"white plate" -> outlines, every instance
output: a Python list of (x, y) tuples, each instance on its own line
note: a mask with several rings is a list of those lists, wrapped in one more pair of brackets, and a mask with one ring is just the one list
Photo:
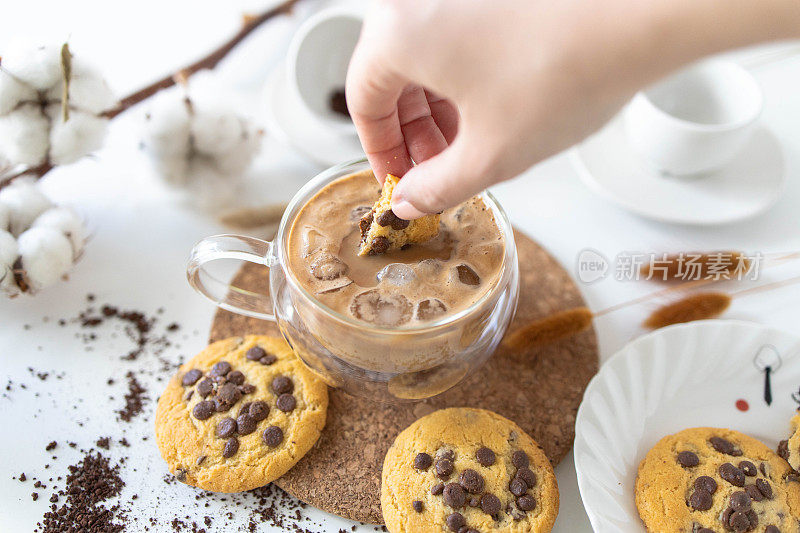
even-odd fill
[[(740, 321), (710, 320), (666, 328), (634, 340), (610, 359), (590, 382), (577, 415), (574, 453), (579, 487), (583, 502), (595, 532), (643, 532), (644, 528), (635, 506), (634, 489), (638, 465), (650, 448), (664, 436), (691, 427), (706, 426), (731, 428), (753, 436), (773, 449), (788, 433), (790, 419), (798, 407), (792, 396), (800, 385), (800, 338), (762, 325)], [(764, 398), (765, 373), (756, 367), (755, 358), (758, 353), (761, 362), (770, 361), (778, 367), (771, 375), (772, 404), (768, 406)], [(750, 405), (747, 411), (738, 410), (737, 400), (744, 400)]]
[(327, 167), (365, 156), (358, 138), (355, 134), (343, 133), (327, 126), (317, 118), (300, 103), (298, 97), (287, 88), (285, 64), (280, 64), (273, 70), (265, 86), (265, 121), (268, 132), (283, 143), (302, 153), (320, 165)]
[(571, 157), (583, 182), (600, 195), (641, 216), (661, 221), (697, 225), (718, 225), (743, 220), (764, 212), (776, 202), (783, 187), (785, 177), (783, 155), (777, 139), (764, 127), (757, 128), (749, 142), (738, 156), (724, 169), (702, 177), (688, 178), (666, 177), (642, 160), (631, 148), (626, 138), (622, 121), (618, 115), (603, 129), (573, 149)]

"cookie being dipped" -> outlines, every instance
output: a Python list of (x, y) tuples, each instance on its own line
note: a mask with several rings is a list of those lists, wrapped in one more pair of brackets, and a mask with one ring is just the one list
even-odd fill
[(159, 399), (156, 414), (155, 431), (158, 447), (171, 472), (183, 483), (214, 492), (240, 492), (263, 486), (284, 474), (305, 455), (318, 439), (325, 424), (328, 401), (327, 386), (306, 368), (281, 338), (251, 335), (222, 340), (210, 345), (180, 368)]
[(440, 218), (438, 214), (428, 215), (411, 221), (398, 218), (391, 209), (392, 194), (400, 178), (390, 174), (386, 176), (380, 196), (371, 209), (362, 218), (359, 224), (361, 239), (358, 255), (363, 256), (380, 254), (393, 250), (399, 249), (406, 245), (426, 242), (438, 235)]

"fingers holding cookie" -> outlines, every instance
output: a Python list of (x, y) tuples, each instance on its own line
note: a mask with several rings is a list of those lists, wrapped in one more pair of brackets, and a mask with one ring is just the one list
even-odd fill
[(226, 339), (212, 344), (180, 368), (159, 399), (156, 415), (156, 437), (159, 448), (172, 473), (182, 482), (215, 492), (238, 492), (262, 486), (283, 475), (313, 446), (325, 424), (328, 399), (326, 385), (306, 369), (283, 340), (265, 336), (249, 336)]
[(490, 411), (466, 408), (453, 408), (437, 411), (418, 420), (400, 433), (387, 453), (383, 466), (381, 489), (381, 507), (386, 526), (393, 533), (404, 531), (425, 532), (453, 531), (462, 533), (487, 531), (536, 532), (550, 532), (558, 512), (559, 498), (556, 480), (549, 462), (537, 444), (514, 423)]

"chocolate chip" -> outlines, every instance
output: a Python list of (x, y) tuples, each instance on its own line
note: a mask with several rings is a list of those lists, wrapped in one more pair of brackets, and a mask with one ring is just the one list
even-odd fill
[(451, 460), (444, 458), (436, 461), (435, 466), (436, 476), (444, 480), (448, 480), (454, 469), (454, 466)]
[(422, 513), (424, 509), (424, 506), (422, 501), (418, 500), (414, 500), (412, 503), (412, 507), (416, 513)]
[(520, 478), (514, 478), (509, 484), (509, 489), (511, 493), (515, 496), (520, 496), (526, 493), (528, 489), (526, 482)]
[(741, 512), (735, 512), (731, 514), (728, 524), (734, 531), (739, 532), (744, 532), (750, 529), (750, 521), (748, 517), (745, 513)]
[(194, 385), (202, 376), (202, 372), (197, 369), (191, 369), (185, 373), (182, 379), (182, 386), (186, 387)]
[(789, 460), (788, 440), (781, 440), (777, 448), (777, 454), (782, 458), (787, 461)]
[(517, 473), (515, 474), (515, 478), (519, 478), (523, 480), (529, 488), (535, 487), (537, 479), (535, 473), (527, 467), (523, 467), (518, 469)]
[(512, 453), (512, 464), (517, 468), (529, 467), (529, 459), (526, 453), (522, 450), (518, 450)]
[(374, 212), (375, 211), (371, 210), (367, 212), (362, 216), (359, 222), (359, 229), (362, 236), (362, 241), (366, 235), (374, 219)]
[(224, 376), (230, 372), (232, 367), (228, 362), (224, 361), (220, 361), (212, 366), (211, 370), (209, 375), (214, 376)]
[(199, 420), (205, 420), (211, 417), (215, 410), (215, 406), (213, 402), (205, 400), (196, 404), (193, 409), (192, 413), (195, 418)]
[(255, 386), (249, 383), (245, 383), (239, 387), (240, 392), (244, 395), (250, 394), (256, 390)]
[(296, 401), (293, 395), (286, 393), (279, 396), (276, 401), (276, 405), (278, 409), (284, 412), (290, 412), (294, 410), (296, 406)]
[(224, 458), (229, 458), (236, 454), (239, 448), (239, 442), (236, 437), (232, 437), (226, 441), (222, 454)]
[(442, 459), (446, 459), (452, 462), (455, 460), (455, 453), (453, 450), (442, 448), (436, 452), (435, 457), (437, 460)]
[(476, 452), (476, 459), (480, 465), (486, 467), (491, 466), (495, 463), (496, 459), (496, 455), (490, 448), (486, 447), (481, 447)]
[(250, 404), (247, 412), (252, 419), (256, 422), (259, 422), (267, 418), (269, 413), (270, 409), (267, 403), (263, 401), (255, 401)]
[(698, 456), (694, 453), (690, 451), (682, 451), (677, 454), (677, 460), (680, 465), (685, 468), (697, 466), (699, 464), (699, 460)]
[(706, 491), (701, 489), (695, 489), (691, 496), (690, 495), (689, 503), (692, 508), (696, 510), (702, 511), (710, 509), (712, 507), (713, 501), (712, 495)]
[(754, 510), (750, 509), (752, 510), (747, 511), (746, 513), (750, 523), (750, 529), (754, 529), (758, 524), (758, 517)]
[(237, 414), (237, 418), (242, 415), (244, 414), (248, 414), (250, 406), (252, 405), (252, 402), (244, 402), (240, 407), (238, 412)]
[(458, 483), (449, 483), (444, 487), (443, 494), (444, 503), (453, 508), (456, 509), (463, 507), (466, 501), (466, 494), (463, 488)]
[(758, 489), (756, 485), (749, 485), (745, 487), (745, 490), (752, 501), (757, 502), (764, 501), (764, 496)]
[(757, 469), (755, 465), (751, 462), (745, 460), (738, 463), (738, 468), (742, 470), (745, 475), (753, 477), (757, 476)]
[(751, 499), (747, 492), (743, 491), (737, 491), (732, 493), (730, 497), (730, 506), (736, 511), (741, 511), (745, 512), (751, 508)]
[(432, 486), (430, 491), (432, 495), (437, 495), (442, 494), (442, 493), (444, 489), (444, 483), (438, 483), (433, 486)]
[(796, 482), (800, 483), (800, 475), (792, 473), (790, 473), (785, 476), (785, 480), (788, 482)]
[(735, 456), (739, 456), (743, 453), (736, 449), (733, 443), (724, 438), (715, 436), (710, 438), (709, 442), (714, 449), (719, 452), (725, 454)]
[(498, 497), (491, 493), (487, 493), (482, 496), (480, 501), (481, 509), (487, 514), (491, 516), (496, 519), (501, 509), (501, 503)]
[(449, 529), (454, 532), (458, 532), (460, 529), (466, 525), (466, 521), (463, 515), (457, 512), (455, 512), (447, 516), (446, 523)]
[(184, 399), (186, 402), (189, 402), (193, 396), (194, 392), (194, 390), (189, 390), (185, 396)]
[(769, 525), (767, 526), (766, 527), (764, 533), (780, 533), (780, 531), (778, 527), (773, 525)]
[(382, 227), (391, 226), (392, 229), (397, 230), (403, 230), (409, 226), (410, 221), (402, 219), (396, 216), (391, 209), (382, 213), (378, 217), (376, 221), (377, 224)]
[(236, 422), (237, 430), (240, 435), (246, 435), (251, 433), (256, 430), (257, 422), (249, 414), (243, 414), (237, 417)]
[(466, 469), (460, 474), (459, 481), (460, 485), (468, 492), (472, 494), (479, 494), (483, 492), (484, 484), (484, 478), (473, 469)]
[(773, 491), (770, 483), (766, 480), (760, 479), (756, 479), (755, 485), (761, 494), (767, 499), (773, 499)]
[(247, 350), (245, 355), (247, 360), (255, 361), (259, 360), (266, 355), (267, 355), (265, 350), (259, 346), (254, 346)]
[(197, 392), (200, 396), (204, 398), (210, 395), (213, 391), (213, 382), (210, 378), (206, 378), (199, 383), (196, 388)]
[(218, 389), (215, 401), (216, 410), (219, 412), (225, 412), (231, 409), (241, 398), (241, 393), (236, 385), (230, 383), (226, 383)]
[(263, 365), (267, 366), (271, 365), (277, 361), (277, 357), (275, 355), (271, 354), (267, 354), (267, 355), (263, 357), (258, 361)]
[(428, 470), (432, 464), (432, 458), (429, 454), (425, 453), (419, 453), (415, 456), (414, 463), (414, 468), (423, 471)]
[(375, 255), (383, 253), (390, 247), (390, 243), (388, 239), (384, 236), (378, 236), (373, 239), (371, 248), (368, 255)]
[(282, 442), (283, 438), (283, 431), (279, 427), (275, 426), (268, 426), (263, 433), (263, 439), (266, 444), (271, 447), (276, 447)]
[(282, 375), (277, 375), (273, 380), (271, 385), (274, 393), (278, 395), (293, 392), (294, 387), (291, 379), (287, 377)]
[(530, 495), (526, 494), (517, 498), (517, 504), (518, 508), (524, 511), (529, 511), (533, 510), (536, 506), (536, 502), (534, 498)]
[(768, 476), (767, 471), (767, 465), (763, 462), (761, 462), (759, 466), (759, 469), (763, 476)]
[(236, 433), (237, 429), (237, 422), (233, 419), (229, 417), (225, 417), (220, 420), (217, 425), (216, 432), (217, 437), (223, 438), (227, 438), (232, 436)]
[(730, 463), (724, 463), (719, 468), (719, 473), (722, 478), (723, 479), (733, 485), (739, 487), (743, 487), (745, 483), (745, 477), (742, 471)]
[(235, 385), (241, 385), (245, 382), (245, 378), (244, 374), (240, 371), (236, 370), (229, 373), (226, 377), (228, 382), (232, 383)]
[(712, 477), (708, 476), (701, 476), (696, 479), (694, 483), (694, 487), (701, 490), (704, 490), (710, 494), (714, 494), (718, 488), (717, 483)]

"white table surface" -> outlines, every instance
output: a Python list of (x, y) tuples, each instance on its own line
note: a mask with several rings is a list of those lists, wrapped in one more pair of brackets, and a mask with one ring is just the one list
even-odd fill
[[(159, 328), (174, 320), (183, 325), (175, 345), (160, 355), (174, 363), (203, 349), (214, 308), (190, 290), (183, 272), (189, 248), (198, 239), (223, 230), (213, 220), (175, 203), (152, 173), (137, 146), (142, 110), (134, 110), (114, 121), (106, 147), (94, 157), (50, 173), (43, 186), (56, 201), (74, 206), (87, 217), (94, 233), (85, 255), (68, 279), (37, 296), (0, 301), (0, 386), (9, 380), (29, 385), (0, 398), (0, 417), (5, 431), (0, 448), (0, 531), (30, 531), (48, 507), (49, 489), (38, 491), (46, 497), (31, 501), (32, 484), (10, 480), (21, 472), (42, 478), (63, 474), (80, 456), (62, 444), (70, 440), (87, 449), (102, 434), (119, 438), (124, 430), (132, 448), (112, 447), (108, 456), (130, 455), (122, 471), (127, 484), (121, 499), (140, 494), (128, 528), (137, 532), (153, 517), (162, 531), (175, 516), (198, 520), (221, 509), (233, 511), (234, 519), (216, 519), (209, 532), (247, 523), (249, 511), (212, 497), (209, 508), (194, 508), (194, 490), (179, 484), (164, 484), (166, 469), (150, 436), (153, 400), (132, 424), (116, 424), (113, 411), (121, 407), (125, 371), (158, 364), (154, 354), (145, 354), (135, 363), (120, 361), (118, 355), (128, 349), (124, 337), (112, 337), (112, 327), (102, 327), (90, 353), (74, 335), (78, 326), (58, 327), (55, 319), (74, 316), (86, 306), (86, 293), (95, 293), (99, 302), (152, 312), (164, 308)], [(753, 220), (716, 228), (700, 228), (654, 223), (624, 212), (587, 190), (563, 153), (494, 190), (515, 225), (544, 245), (573, 274), (577, 254), (588, 246), (611, 258), (623, 251), (654, 252), (690, 250), (736, 249), (764, 253), (800, 250), (800, 95), (800, 60), (790, 60), (756, 71), (767, 95), (763, 123), (781, 139), (789, 181), (780, 202), (768, 213)], [(64, 2), (32, 0), (7, 4), (0, 19), (0, 52), (14, 40), (41, 37), (70, 40), (72, 50), (99, 66), (119, 95), (193, 60), (237, 29), (241, 12), (260, 10), (264, 5), (254, 1), (214, 2), (141, 0), (133, 5), (87, 0)], [(269, 70), (278, 62), (294, 23), (283, 19), (258, 31), (217, 70), (221, 80), (241, 94), (255, 95)], [(299, 186), (321, 169), (269, 138), (250, 174), (251, 197), (268, 202), (288, 199)], [(735, 300), (726, 317), (750, 320), (795, 332), (800, 315), (800, 285)], [(638, 325), (652, 304), (607, 315), (595, 322), (603, 361), (642, 331)], [(571, 453), (556, 469), (561, 495), (561, 509), (555, 532), (591, 531), (578, 493)], [(655, 290), (654, 284), (608, 280), (580, 287), (590, 307), (597, 310)], [(305, 526), (318, 531), (335, 531), (352, 523), (309, 508), (302, 513), (312, 520)], [(762, 272), (762, 283), (800, 274), (798, 263)], [(64, 373), (65, 379), (42, 382), (30, 375), (27, 368)], [(154, 401), (161, 389), (154, 376), (139, 377)], [(52, 462), (43, 449), (51, 439), (61, 443)], [(104, 383), (111, 376), (118, 378), (114, 389)], [(77, 410), (71, 409), (77, 398), (83, 398)]]

